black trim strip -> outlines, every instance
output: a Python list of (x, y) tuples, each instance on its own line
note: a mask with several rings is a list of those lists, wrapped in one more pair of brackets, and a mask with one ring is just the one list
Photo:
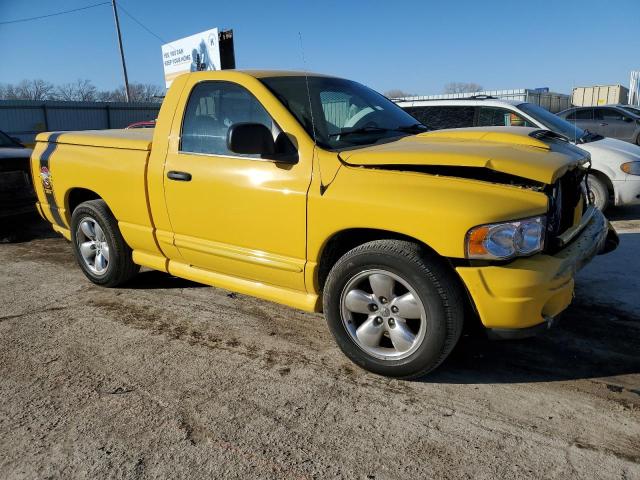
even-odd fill
[[(45, 193), (46, 200), (50, 208), (51, 214), (56, 224), (61, 227), (67, 228), (65, 223), (60, 214), (53, 190), (53, 185), (50, 179), (50, 185), (48, 189), (43, 185), (43, 189)], [(56, 141), (63, 132), (56, 132), (51, 134), (47, 140), (48, 144), (40, 158), (40, 173), (42, 173), (42, 169), (45, 168), (50, 172), (49, 161), (50, 163), (50, 158), (57, 146)]]

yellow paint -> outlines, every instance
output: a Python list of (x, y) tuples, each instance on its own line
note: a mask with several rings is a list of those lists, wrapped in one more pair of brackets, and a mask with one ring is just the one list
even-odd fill
[(455, 166), (463, 166), (481, 168), (489, 168), (548, 184), (552, 184), (573, 165), (587, 161), (585, 156), (575, 157), (573, 162), (567, 162), (566, 150), (560, 146), (553, 147), (528, 135), (536, 129), (526, 128), (498, 127), (488, 127), (481, 129), (462, 129), (435, 131), (405, 137), (398, 141), (345, 152), (342, 157), (348, 164), (363, 165), (384, 165), (389, 164)]
[[(347, 229), (373, 229), (412, 237), (445, 257), (463, 259), (465, 232), (477, 225), (544, 214), (548, 208), (546, 195), (534, 190), (460, 178), (402, 171), (404, 165), (437, 165), (485, 167), (549, 184), (585, 157), (576, 150), (558, 147), (528, 136), (530, 129), (479, 129), (429, 133), (339, 154), (316, 147), (312, 139), (283, 105), (257, 80), (269, 72), (222, 71), (185, 74), (175, 79), (163, 103), (155, 129), (117, 130), (63, 133), (49, 161), (53, 190), (65, 222), (70, 224), (69, 202), (75, 188), (87, 189), (104, 199), (118, 220), (122, 235), (134, 251), (134, 262), (172, 274), (311, 311), (321, 309), (318, 272), (324, 248), (331, 237)], [(179, 152), (182, 115), (190, 93), (197, 83), (219, 79), (240, 84), (251, 91), (298, 148), (299, 163), (291, 165), (231, 156), (187, 154)], [(460, 267), (456, 270), (470, 293), (485, 326), (521, 328), (541, 322), (541, 315), (555, 315), (569, 303), (573, 290), (572, 275), (556, 278), (557, 261), (553, 257), (538, 255), (502, 266)], [(39, 160), (48, 144), (49, 133), (38, 135), (32, 162), (40, 212), (53, 223), (39, 176)], [(191, 182), (167, 181), (166, 173), (171, 170), (191, 172)], [(70, 230), (56, 226), (56, 230), (70, 238)], [(274, 75), (294, 75), (290, 71)]]

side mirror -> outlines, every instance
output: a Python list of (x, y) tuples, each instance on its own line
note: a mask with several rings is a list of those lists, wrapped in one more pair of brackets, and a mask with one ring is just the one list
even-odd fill
[(275, 153), (275, 143), (271, 131), (264, 125), (256, 123), (235, 123), (229, 129), (227, 135), (227, 148), (234, 153), (243, 154), (258, 154), (264, 156), (273, 156)]

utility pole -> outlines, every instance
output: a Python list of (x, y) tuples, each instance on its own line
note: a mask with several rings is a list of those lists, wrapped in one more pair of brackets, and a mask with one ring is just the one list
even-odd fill
[(123, 48), (120, 28), (118, 14), (116, 4), (116, 0), (112, 0), (112, 4), (114, 15), (117, 34), (120, 54), (121, 58), (124, 80), (126, 102), (130, 102), (130, 94), (129, 87), (128, 78), (125, 60)]

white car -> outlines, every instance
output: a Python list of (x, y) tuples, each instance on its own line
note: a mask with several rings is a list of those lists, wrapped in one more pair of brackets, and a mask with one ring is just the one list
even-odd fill
[(573, 143), (590, 153), (592, 161), (592, 169), (589, 177), (589, 184), (594, 204), (604, 211), (610, 203), (617, 205), (640, 204), (640, 147), (623, 141), (603, 137), (581, 129), (537, 105), (525, 102), (502, 100), (486, 97), (478, 97), (469, 99), (451, 100), (435, 100), (397, 101), (399, 105), (422, 123), (433, 129), (499, 126), (519, 126), (544, 128), (565, 136)]

